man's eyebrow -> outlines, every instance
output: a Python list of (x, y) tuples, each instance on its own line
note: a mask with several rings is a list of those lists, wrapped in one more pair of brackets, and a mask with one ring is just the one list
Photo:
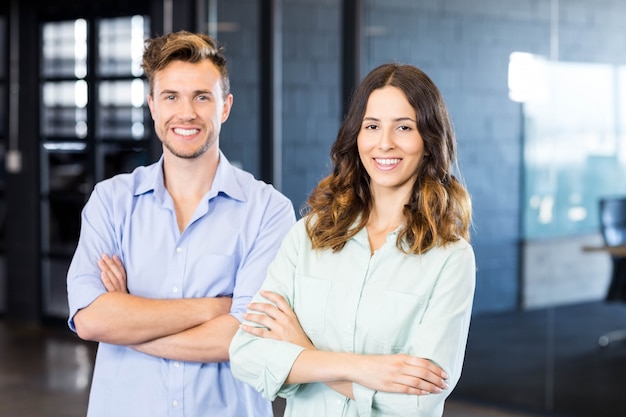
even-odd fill
[[(213, 95), (212, 91), (208, 90), (197, 90), (193, 91), (194, 95)], [(177, 94), (181, 93), (177, 90), (165, 89), (167, 90), (163, 90), (158, 94), (162, 95), (167, 94), (165, 95), (173, 94)]]

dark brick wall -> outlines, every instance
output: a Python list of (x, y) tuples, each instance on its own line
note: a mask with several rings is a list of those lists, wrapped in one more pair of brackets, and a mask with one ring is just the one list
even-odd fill
[(259, 39), (259, 5), (257, 0), (237, 0), (237, 2), (225, 1), (218, 2), (217, 20), (222, 23), (219, 27), (218, 39), (224, 47), (228, 60), (228, 65), (231, 82), (231, 91), (234, 96), (234, 103), (229, 119), (223, 127), (220, 137), (220, 147), (227, 157), (232, 162), (240, 165), (260, 178), (260, 131), (259, 108), (260, 103), (259, 72), (259, 63), (261, 43)]

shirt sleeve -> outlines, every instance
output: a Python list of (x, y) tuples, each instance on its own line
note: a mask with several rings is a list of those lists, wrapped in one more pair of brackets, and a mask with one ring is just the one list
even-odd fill
[[(235, 377), (252, 386), (270, 401), (275, 399), (277, 395), (287, 397), (297, 390), (298, 385), (285, 385), (284, 383), (296, 359), (305, 348), (287, 342), (253, 336), (239, 329), (233, 339), (230, 346), (230, 353), (231, 369)], [(303, 238), (304, 229), (300, 221), (290, 231), (284, 240), (276, 257), (269, 267), (267, 276), (261, 289), (279, 293), (293, 308), (294, 278), (299, 238)], [(254, 297), (253, 302), (269, 302), (257, 293)]]
[(78, 310), (86, 307), (90, 304), (99, 296), (107, 291), (100, 279), (100, 272), (97, 261), (103, 253), (119, 255), (112, 219), (113, 206), (107, 185), (97, 184), (81, 213), (81, 229), (78, 244), (70, 265), (67, 276), (67, 284), (69, 311), (68, 325), (72, 331), (76, 331), (73, 319)]
[[(241, 322), (244, 313), (253, 296), (259, 289), (265, 277), (270, 262), (274, 259), (285, 236), (295, 222), (295, 216), (293, 206), (289, 200), (274, 190), (263, 208), (256, 206), (251, 209), (256, 210), (263, 210), (263, 214), (255, 228), (250, 224), (246, 225), (250, 247), (238, 266), (231, 310), (231, 314)], [(246, 218), (240, 221), (246, 222)]]
[(441, 393), (417, 396), (402, 394), (378, 392), (353, 384), (353, 389), (360, 417), (369, 415), (368, 410), (376, 410), (376, 415), (409, 415), (419, 417), (441, 416), (443, 412), (444, 402), (456, 385), (460, 377), (465, 352), (475, 288), (475, 257), (471, 247), (466, 241), (462, 241), (446, 251), (450, 254), (445, 259), (439, 275), (436, 279), (424, 316), (413, 330), (410, 339), (411, 343), (406, 353), (418, 357), (429, 359), (445, 370), (449, 376), (447, 382), (448, 388)]

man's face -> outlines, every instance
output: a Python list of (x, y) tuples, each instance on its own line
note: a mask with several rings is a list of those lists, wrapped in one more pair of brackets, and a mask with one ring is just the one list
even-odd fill
[(165, 150), (180, 158), (190, 159), (199, 157), (210, 149), (218, 150), (221, 124), (227, 120), (232, 104), (232, 94), (224, 97), (220, 72), (211, 61), (206, 60), (198, 63), (191, 63), (180, 61), (173, 61), (155, 74), (152, 95), (148, 96), (148, 102), (157, 135), (163, 144)]

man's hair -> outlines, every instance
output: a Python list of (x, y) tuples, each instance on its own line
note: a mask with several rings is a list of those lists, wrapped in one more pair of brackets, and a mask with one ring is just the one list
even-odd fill
[(183, 31), (167, 34), (146, 40), (143, 58), (142, 67), (149, 82), (150, 94), (153, 94), (154, 80), (155, 74), (163, 69), (173, 61), (180, 61), (192, 63), (196, 63), (209, 59), (216, 67), (221, 74), (222, 86), (224, 97), (230, 93), (230, 86), (226, 60), (223, 47), (219, 46), (216, 40), (208, 35)]

